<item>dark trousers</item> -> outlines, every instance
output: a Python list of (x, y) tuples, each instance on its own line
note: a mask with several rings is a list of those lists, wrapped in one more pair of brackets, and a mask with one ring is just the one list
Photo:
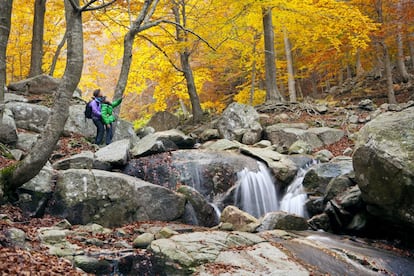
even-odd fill
[(112, 142), (113, 134), (113, 128), (112, 124), (110, 124), (105, 126), (106, 132), (106, 140), (105, 138), (106, 145), (110, 144)]
[(94, 123), (97, 129), (97, 132), (95, 140), (95, 144), (100, 145), (102, 142), (104, 134), (105, 128), (105, 127), (101, 119), (93, 119), (93, 123)]

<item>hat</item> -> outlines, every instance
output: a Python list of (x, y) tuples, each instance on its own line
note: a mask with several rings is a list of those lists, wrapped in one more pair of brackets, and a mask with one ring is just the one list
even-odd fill
[(93, 95), (94, 97), (98, 97), (100, 93), (100, 89), (96, 89), (95, 91), (94, 89)]

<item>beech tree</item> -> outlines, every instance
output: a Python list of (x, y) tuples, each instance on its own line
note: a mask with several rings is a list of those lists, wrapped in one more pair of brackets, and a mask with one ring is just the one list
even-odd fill
[(0, 122), (2, 122), (3, 117), (4, 105), (4, 95), (6, 84), (6, 53), (11, 24), (11, 20), (12, 4), (13, 0), (0, 0)]
[(37, 175), (46, 163), (52, 152), (63, 131), (69, 112), (70, 99), (78, 85), (82, 72), (84, 58), (83, 55), (83, 37), (82, 12), (103, 8), (113, 3), (114, 1), (96, 6), (92, 6), (97, 0), (92, 0), (80, 7), (79, 0), (65, 0), (65, 13), (67, 33), (67, 59), (65, 71), (58, 87), (48, 120), (43, 130), (35, 144), (26, 157), (20, 162), (0, 171), (0, 182), (5, 188), (6, 193), (10, 193)]
[(44, 25), (46, 6), (46, 0), (35, 0), (34, 8), (33, 25), (32, 35), (31, 52), (31, 57), (30, 66), (29, 77), (31, 77), (42, 74), (43, 45), (44, 29)]

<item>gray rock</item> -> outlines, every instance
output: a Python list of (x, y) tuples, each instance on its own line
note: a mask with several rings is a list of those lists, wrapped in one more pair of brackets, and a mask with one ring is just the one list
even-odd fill
[(254, 143), (254, 147), (263, 148), (267, 148), (272, 146), (272, 145), (271, 141), (267, 140), (262, 140), (260, 141), (255, 144)]
[(331, 179), (326, 189), (326, 192), (324, 198), (325, 201), (328, 201), (332, 199), (346, 190), (350, 187), (353, 186), (353, 183), (348, 177), (344, 176), (341, 176)]
[(12, 116), (13, 116), (12, 112), (8, 109), (5, 109), (3, 114), (3, 118), (1, 122), (0, 123), (0, 142), (8, 144), (16, 142), (18, 138), (17, 130), (15, 122)]
[(281, 212), (272, 212), (265, 214), (262, 220), (259, 228), (257, 229), (259, 232), (264, 231), (276, 229), (285, 230), (297, 230), (299, 231), (308, 229), (308, 227), (306, 219), (295, 215), (280, 211)]
[(222, 151), (229, 150), (238, 149), (243, 146), (242, 145), (242, 144), (236, 141), (231, 141), (227, 139), (218, 139), (220, 140), (213, 141), (209, 141), (205, 143), (201, 146), (201, 148), (216, 151)]
[(93, 164), (95, 157), (94, 153), (90, 151), (85, 151), (80, 153), (64, 159), (58, 161), (53, 164), (53, 168), (57, 170), (78, 169), (91, 169), (93, 168)]
[(34, 216), (38, 216), (42, 215), (50, 197), (51, 196), (54, 183), (53, 181), (54, 173), (53, 169), (49, 163), (47, 163), (38, 174), (32, 179), (24, 184), (18, 189), (19, 199), (17, 204), (23, 211), (27, 215)]
[(134, 239), (133, 243), (133, 247), (136, 248), (147, 248), (151, 243), (151, 242), (155, 240), (155, 238), (154, 234), (150, 233), (143, 233)]
[[(237, 246), (242, 246), (247, 250), (246, 246), (252, 246), (256, 244), (264, 243), (263, 239), (253, 234), (237, 232), (232, 233), (217, 231), (209, 231), (207, 232), (199, 232), (186, 234), (176, 235), (168, 239), (162, 239), (153, 241), (150, 246), (150, 250), (154, 253), (156, 260), (160, 265), (161, 270), (167, 275), (189, 275), (195, 273), (201, 265), (213, 262), (218, 258), (221, 252), (226, 252)], [(277, 248), (271, 247), (275, 251), (282, 254)], [(222, 257), (219, 263), (221, 263)]]
[(297, 140), (290, 146), (288, 150), (289, 154), (310, 154), (312, 151), (312, 147), (306, 142), (301, 140)]
[(45, 74), (43, 74), (34, 77), (22, 80), (21, 81), (9, 84), (7, 88), (9, 91), (18, 93), (23, 94), (52, 94), (57, 91), (58, 86), (60, 82), (60, 80)]
[(232, 103), (225, 109), (217, 123), (217, 127), (221, 136), (226, 139), (231, 140), (236, 140), (240, 142), (244, 141), (250, 144), (253, 144), (261, 140), (263, 128), (260, 124), (259, 119), (259, 115), (253, 107), (236, 103)]
[(359, 122), (359, 117), (356, 115), (351, 115), (348, 120), (350, 122), (348, 123), (354, 124), (358, 124)]
[(5, 93), (4, 97), (4, 101), (5, 103), (14, 102), (28, 102), (28, 101), (24, 96), (11, 93)]
[(176, 235), (180, 234), (178, 232), (173, 230), (169, 227), (164, 227), (161, 229), (155, 234), (155, 238), (158, 239), (169, 238), (175, 235)]
[(319, 196), (310, 196), (308, 200), (306, 201), (305, 206), (307, 211), (310, 216), (311, 217), (320, 214), (324, 211), (325, 207), (325, 205), (324, 198)]
[(330, 231), (331, 229), (330, 220), (328, 215), (324, 213), (313, 216), (311, 219), (308, 220), (308, 224), (313, 230), (317, 230), (321, 229), (325, 231)]
[(341, 140), (344, 136), (344, 131), (340, 129), (337, 129), (325, 127), (321, 127), (317, 128), (311, 128), (306, 131), (313, 134), (316, 134), (318, 138), (322, 141), (324, 145), (330, 145)]
[(8, 239), (9, 239), (12, 246), (20, 247), (22, 248), (26, 247), (26, 240), (27, 236), (25, 232), (22, 230), (17, 228), (13, 228), (12, 226), (12, 228), (8, 228), (8, 229), (4, 231), (4, 233)]
[(150, 127), (143, 127), (139, 129), (136, 132), (137, 137), (141, 138), (140, 139), (150, 134), (156, 133), (155, 132), (154, 128)]
[(148, 135), (143, 138), (136, 143), (131, 151), (132, 156), (135, 157), (144, 156), (156, 153), (164, 152), (178, 149), (180, 147), (187, 148), (191, 148), (195, 143), (194, 139), (186, 135), (182, 132), (174, 129), (175, 130), (170, 130), (161, 132), (157, 132), (153, 134)]
[(106, 260), (88, 256), (82, 255), (78, 256), (75, 256), (74, 261), (74, 265), (87, 273), (91, 273), (99, 275), (108, 275), (112, 273), (112, 267), (110, 263)]
[(18, 132), (18, 139), (16, 144), (16, 148), (26, 152), (30, 151), (36, 141), (37, 141), (39, 134), (28, 133), (24, 132), (20, 132), (19, 134)]
[(98, 150), (95, 154), (96, 158), (95, 162), (106, 163), (116, 167), (126, 165), (129, 157), (129, 151), (131, 144), (130, 140), (125, 139), (123, 140), (116, 141)]
[(91, 119), (86, 119), (84, 115), (85, 107), (86, 103), (84, 104), (73, 105), (69, 107), (69, 116), (66, 122), (64, 129), (64, 135), (68, 136), (72, 133), (81, 135), (86, 138), (92, 138), (96, 136), (96, 128)]
[(21, 150), (17, 149), (14, 149), (10, 150), (10, 152), (12, 155), (14, 159), (15, 160), (20, 161), (22, 158), (24, 154), (25, 153)]
[(220, 134), (218, 130), (216, 129), (205, 129), (199, 136), (200, 140), (203, 142), (205, 142), (211, 140), (218, 139), (220, 138)]
[(26, 103), (15, 102), (6, 104), (6, 108), (10, 109), (12, 111), (15, 122), (17, 128), (21, 128), (27, 130), (38, 132), (42, 131), (49, 117), (50, 109), (44, 106), (34, 104)]
[(327, 105), (323, 104), (324, 105), (320, 104), (318, 105), (317, 105), (314, 107), (317, 112), (321, 114), (326, 114), (324, 113), (328, 112), (328, 108)]
[(69, 233), (69, 230), (48, 228), (47, 227), (45, 228), (41, 228), (38, 230), (39, 234), (38, 236), (42, 243), (47, 244), (54, 244), (63, 243), (66, 241), (66, 237)]
[(221, 215), (220, 221), (224, 223), (229, 223), (233, 225), (233, 229), (237, 231), (250, 232), (255, 232), (257, 227), (259, 227), (260, 223), (259, 222), (256, 218), (249, 214), (241, 210), (234, 206), (228, 205), (223, 211)]
[[(216, 213), (214, 209), (204, 197), (195, 189), (191, 187), (183, 185), (176, 192), (183, 194), (189, 204), (191, 204), (196, 220), (195, 226), (196, 225), (211, 227), (218, 224), (218, 219)], [(183, 222), (188, 223), (187, 220)]]
[(329, 150), (324, 149), (319, 151), (315, 153), (315, 159), (321, 162), (325, 163), (330, 161), (334, 156)]
[(121, 119), (118, 119), (114, 124), (115, 128), (115, 132), (113, 137), (113, 141), (123, 140), (124, 139), (129, 139), (133, 145), (135, 143), (139, 140), (135, 133), (132, 123), (126, 121)]
[(373, 111), (375, 110), (375, 108), (374, 104), (371, 99), (363, 99), (365, 100), (361, 100), (358, 105), (359, 108), (364, 110)]
[(149, 127), (153, 127), (156, 132), (174, 129), (179, 125), (179, 118), (173, 114), (169, 112), (165, 111), (160, 111), (162, 112), (157, 112), (152, 116), (150, 120), (147, 124), (146, 126)]
[(397, 113), (386, 112), (367, 124), (360, 130), (356, 148), (353, 157), (356, 179), (362, 193), (362, 199), (368, 204), (367, 209), (370, 214), (382, 220), (386, 220), (392, 224), (410, 226), (414, 228), (414, 188), (414, 138), (414, 106)]
[(324, 195), (326, 191), (326, 187), (331, 179), (349, 173), (353, 170), (352, 161), (345, 160), (341, 161), (336, 161), (332, 160), (331, 162), (318, 164), (316, 165), (307, 172), (303, 181), (303, 185), (305, 190), (308, 194), (319, 195)]
[(183, 214), (185, 201), (184, 198), (166, 188), (148, 183), (139, 179), (119, 173), (114, 173), (97, 170), (77, 170), (72, 169), (60, 172), (53, 197), (55, 204), (47, 209), (48, 213), (68, 219), (71, 223), (80, 224), (85, 224), (91, 222), (99, 223), (105, 226), (118, 226), (133, 221), (154, 220), (171, 221), (177, 219)]

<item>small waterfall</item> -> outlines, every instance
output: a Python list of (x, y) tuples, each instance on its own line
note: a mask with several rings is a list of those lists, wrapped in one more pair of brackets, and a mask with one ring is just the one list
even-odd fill
[(276, 188), (274, 184), (274, 181), (267, 167), (262, 163), (258, 162), (259, 170), (256, 172), (250, 171), (246, 168), (238, 173), (238, 185), (235, 194), (235, 202), (237, 206), (246, 212), (258, 218), (266, 213), (278, 210), (278, 200)]
[(303, 180), (307, 172), (313, 163), (311, 163), (304, 168), (300, 168), (297, 174), (292, 182), (288, 187), (286, 193), (283, 197), (280, 203), (280, 210), (300, 216), (306, 218), (308, 215), (305, 208), (305, 203), (307, 199), (307, 195), (303, 188)]

